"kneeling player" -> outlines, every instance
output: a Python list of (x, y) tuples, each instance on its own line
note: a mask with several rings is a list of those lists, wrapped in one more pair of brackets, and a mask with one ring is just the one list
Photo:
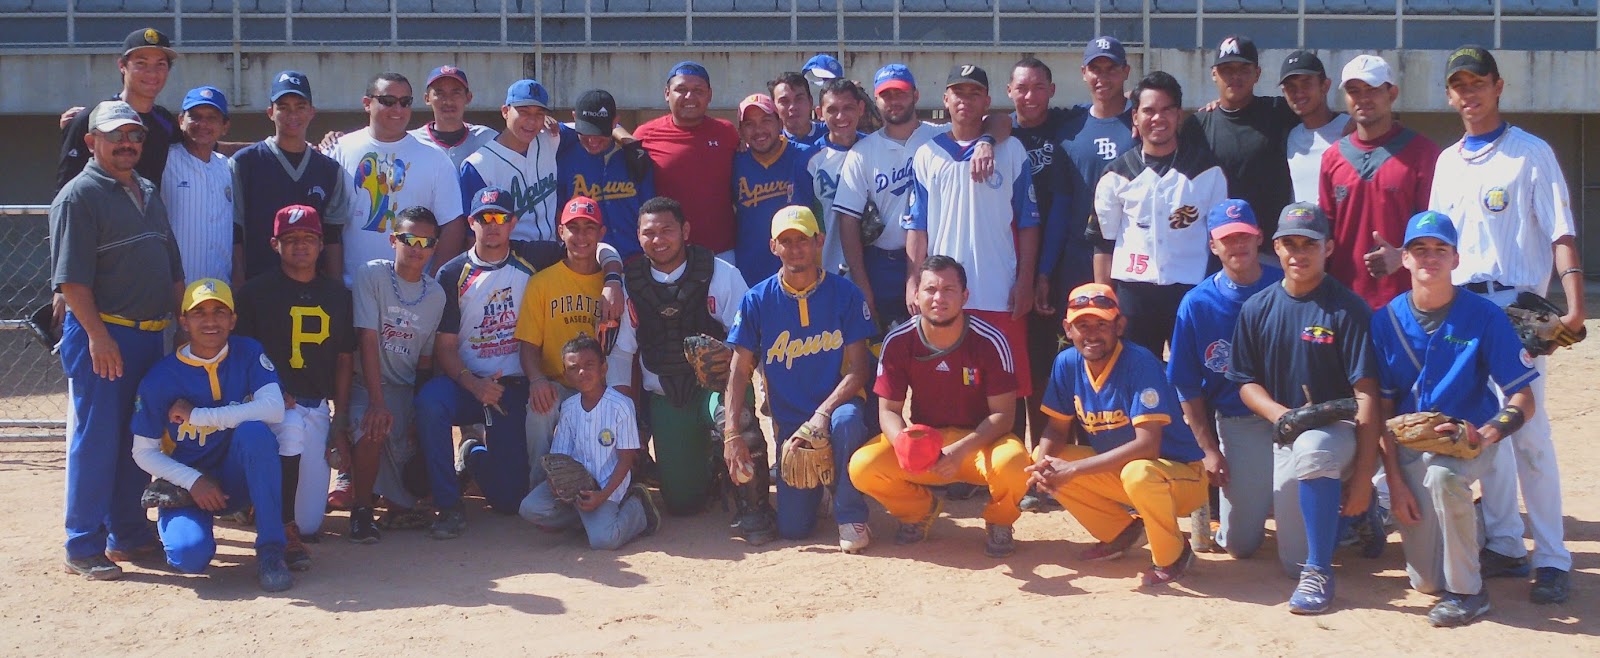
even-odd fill
[[(1490, 607), (1480, 570), (1479, 537), (1471, 486), (1492, 467), (1500, 440), (1515, 432), (1534, 409), (1532, 382), (1539, 374), (1503, 311), (1490, 300), (1452, 285), (1451, 274), (1459, 263), (1456, 231), (1450, 218), (1430, 210), (1412, 217), (1406, 230), (1402, 264), (1411, 272), (1411, 291), (1398, 296), (1372, 318), (1372, 338), (1381, 363), (1382, 416), (1421, 411), (1436, 411), (1465, 422), (1469, 436), (1476, 433), (1487, 446), (1476, 458), (1466, 459), (1399, 447), (1389, 435), (1382, 442), (1393, 511), (1399, 523), (1410, 582), (1417, 591), (1442, 595), (1427, 617), (1434, 626), (1460, 626), (1487, 612)], [(1501, 409), (1491, 380), (1508, 399)]]
[(638, 536), (653, 534), (659, 526), (660, 514), (643, 484), (630, 486), (631, 472), (640, 448), (633, 403), (628, 397), (606, 385), (607, 364), (600, 342), (584, 334), (568, 341), (561, 349), (566, 384), (578, 392), (563, 401), (549, 452), (574, 457), (600, 485), (599, 490), (581, 492), (572, 502), (558, 500), (549, 480), (539, 483), (521, 503), (519, 514), (525, 519), (543, 528), (560, 529), (581, 523), (592, 549), (616, 550)]
[[(1014, 417), (1016, 382), (1011, 347), (997, 328), (962, 311), (968, 297), (966, 270), (960, 263), (946, 256), (931, 256), (922, 263), (916, 294), (917, 317), (891, 331), (885, 339), (874, 390), (879, 397), (879, 420), (884, 433), (860, 448), (850, 460), (850, 479), (864, 493), (881, 502), (901, 523), (895, 543), (906, 544), (923, 541), (942, 504), (927, 487), (952, 483), (987, 484), (991, 499), (984, 512), (987, 531), (986, 555), (1005, 558), (1015, 551), (1012, 527), (1021, 514), (1019, 504), (1028, 487), (1025, 469), (1030, 462), (1025, 446), (1010, 431)], [(943, 447), (932, 465), (909, 465), (901, 461), (890, 437), (899, 437), (908, 425), (904, 415), (908, 389), (915, 389), (910, 416), (912, 422), (941, 429)]]
[[(1034, 454), (1039, 460), (1028, 468), (1033, 483), (1050, 492), (1100, 542), (1080, 555), (1085, 561), (1115, 559), (1148, 538), (1154, 566), (1141, 577), (1145, 586), (1163, 585), (1183, 578), (1195, 555), (1178, 527), (1178, 517), (1190, 513), (1208, 501), (1208, 491), (1202, 451), (1185, 423), (1176, 393), (1166, 379), (1162, 362), (1147, 349), (1121, 338), (1127, 322), (1120, 316), (1116, 295), (1108, 285), (1090, 283), (1075, 288), (1068, 297), (1066, 329), (1074, 346), (1057, 355), (1041, 407), (1051, 419)], [(1079, 424), (1088, 434), (1088, 445), (1070, 445)], [(1138, 517), (1128, 514), (1130, 505)]]
[(168, 564), (185, 573), (203, 572), (216, 552), (212, 516), (238, 511), (253, 503), (256, 510), (256, 546), (260, 587), (270, 593), (289, 589), (294, 584), (285, 560), (285, 527), (281, 519), (282, 487), (277, 438), (267, 424), (282, 421), (284, 404), (275, 369), (258, 342), (250, 338), (230, 336), (236, 321), (231, 290), (218, 279), (203, 279), (191, 284), (185, 292), (179, 322), (192, 341), (156, 364), (140, 384), (132, 424), (134, 461), (150, 475), (188, 490), (194, 505), (159, 509), (158, 524)]

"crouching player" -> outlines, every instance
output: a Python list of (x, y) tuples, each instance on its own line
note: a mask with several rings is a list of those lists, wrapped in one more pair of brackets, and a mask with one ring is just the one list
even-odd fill
[[(1442, 595), (1427, 617), (1434, 626), (1461, 626), (1491, 609), (1480, 571), (1479, 536), (1471, 486), (1492, 467), (1500, 440), (1519, 429), (1534, 409), (1535, 399), (1530, 383), (1540, 375), (1504, 312), (1490, 300), (1452, 285), (1452, 272), (1460, 262), (1455, 226), (1447, 216), (1428, 210), (1410, 218), (1404, 238), (1402, 264), (1411, 274), (1411, 291), (1398, 296), (1372, 318), (1372, 339), (1380, 361), (1381, 410), (1385, 419), (1399, 413), (1434, 411), (1465, 421), (1469, 435), (1476, 434), (1487, 447), (1472, 460), (1400, 448), (1389, 434), (1381, 440), (1393, 511), (1399, 523), (1411, 585), (1420, 592)], [(1491, 380), (1508, 399), (1501, 409)], [(1451, 424), (1441, 430), (1454, 432)]]
[(253, 504), (256, 510), (256, 545), (260, 588), (270, 592), (286, 591), (294, 583), (284, 557), (286, 534), (281, 518), (282, 488), (278, 441), (268, 424), (282, 422), (284, 404), (275, 369), (258, 342), (250, 338), (230, 336), (236, 320), (232, 293), (228, 285), (217, 279), (200, 279), (186, 288), (179, 322), (192, 341), (158, 362), (140, 383), (132, 422), (134, 462), (153, 476), (186, 489), (195, 502), (193, 506), (159, 509), (158, 525), (168, 564), (185, 573), (202, 573), (216, 552), (212, 516), (237, 511)]
[(561, 403), (559, 418), (549, 452), (568, 455), (579, 461), (600, 486), (599, 490), (582, 492), (573, 503), (557, 500), (548, 479), (537, 485), (521, 503), (519, 515), (543, 529), (562, 529), (581, 523), (592, 549), (614, 551), (639, 536), (653, 534), (659, 526), (661, 515), (643, 484), (630, 485), (630, 474), (640, 449), (634, 406), (629, 398), (606, 385), (606, 360), (599, 342), (586, 334), (567, 341), (561, 350), (566, 385), (578, 392)]

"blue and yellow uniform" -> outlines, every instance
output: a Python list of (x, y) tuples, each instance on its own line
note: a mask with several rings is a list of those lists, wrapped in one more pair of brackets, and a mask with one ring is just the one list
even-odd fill
[[(780, 261), (772, 254), (769, 242), (772, 219), (779, 210), (789, 205), (814, 206), (816, 199), (808, 165), (815, 151), (811, 147), (784, 139), (772, 155), (764, 158), (751, 151), (739, 153), (734, 158), (732, 185), (737, 231), (733, 262), (743, 275), (747, 285), (753, 287), (780, 269)], [(696, 219), (689, 216), (691, 224)]]

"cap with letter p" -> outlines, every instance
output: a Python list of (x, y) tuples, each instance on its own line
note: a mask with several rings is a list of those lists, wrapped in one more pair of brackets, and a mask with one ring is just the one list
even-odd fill
[(316, 209), (305, 205), (291, 205), (282, 208), (275, 214), (273, 238), (276, 238), (295, 231), (305, 231), (321, 236), (323, 231), (320, 215)]
[(1207, 228), (1211, 238), (1219, 240), (1230, 235), (1244, 233), (1257, 235), (1261, 234), (1253, 209), (1248, 202), (1241, 199), (1225, 199), (1210, 210), (1207, 216)]
[(1315, 205), (1303, 201), (1287, 205), (1280, 214), (1278, 229), (1273, 236), (1274, 240), (1290, 236), (1301, 236), (1320, 241), (1327, 241), (1330, 230), (1329, 222), (1325, 214)]
[(1416, 240), (1424, 238), (1433, 238), (1453, 247), (1457, 244), (1458, 235), (1453, 222), (1448, 216), (1433, 210), (1425, 210), (1414, 215), (1408, 220), (1404, 238), (1404, 246), (1408, 247)]
[(181, 309), (182, 312), (187, 312), (195, 308), (205, 301), (212, 300), (219, 302), (231, 310), (235, 308), (233, 295), (228, 284), (218, 279), (212, 278), (203, 278), (188, 285), (184, 293)]
[(797, 231), (808, 237), (814, 237), (822, 232), (813, 212), (807, 207), (798, 205), (791, 205), (781, 209), (774, 215), (771, 226), (771, 238), (775, 240), (788, 231)]
[(275, 102), (285, 95), (290, 94), (296, 94), (305, 98), (308, 103), (312, 102), (312, 93), (308, 77), (303, 72), (292, 70), (286, 70), (277, 74), (272, 83), (270, 89), (269, 102)]

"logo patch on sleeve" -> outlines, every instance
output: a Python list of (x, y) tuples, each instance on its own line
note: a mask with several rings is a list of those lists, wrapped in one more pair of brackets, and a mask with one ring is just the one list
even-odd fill
[(1523, 365), (1528, 368), (1533, 368), (1535, 364), (1534, 358), (1525, 347), (1519, 350), (1519, 359), (1522, 364)]
[(265, 353), (262, 353), (259, 357), (260, 363), (264, 369), (270, 372), (275, 372), (275, 368), (271, 361)]
[(1153, 388), (1145, 388), (1139, 395), (1139, 401), (1143, 406), (1152, 408), (1158, 406), (1161, 398), (1159, 392)]

